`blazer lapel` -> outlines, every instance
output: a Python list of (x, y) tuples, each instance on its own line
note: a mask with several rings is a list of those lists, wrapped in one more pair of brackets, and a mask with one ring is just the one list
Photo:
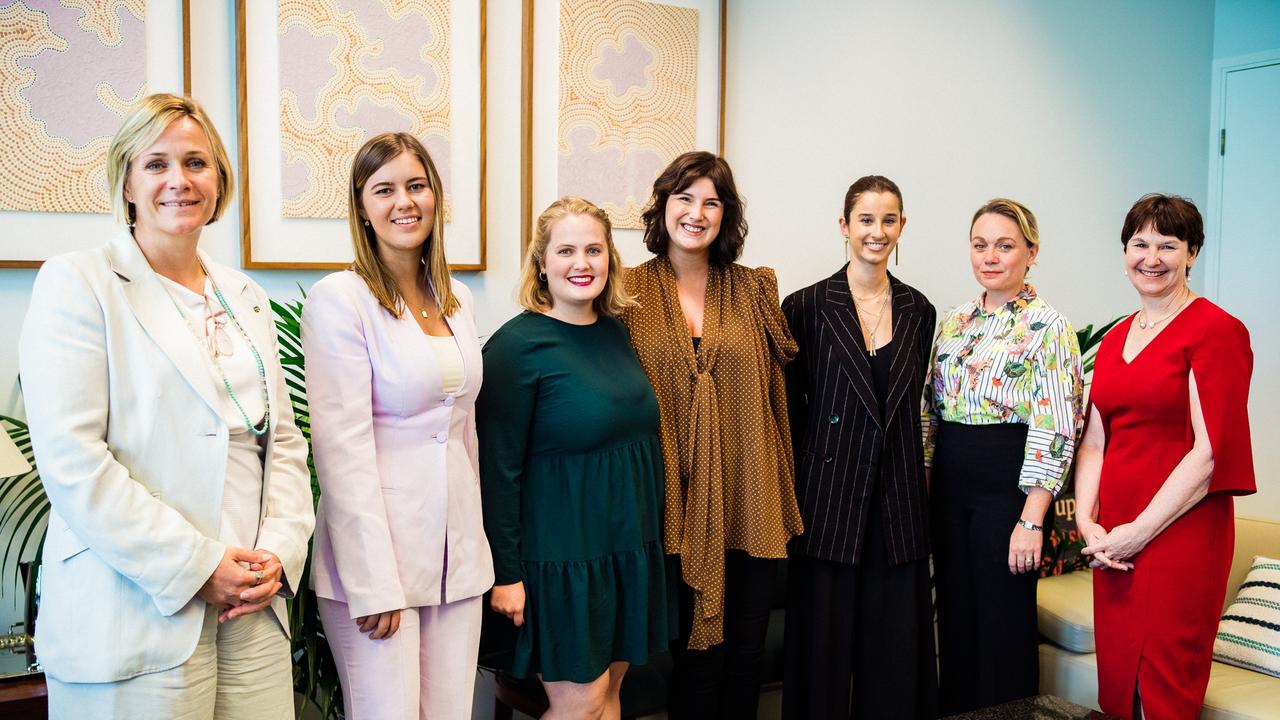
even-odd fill
[(910, 291), (890, 274), (890, 280), (893, 291), (893, 336), (894, 340), (889, 373), (890, 382), (885, 404), (885, 418), (892, 418), (897, 406), (902, 400), (911, 382), (909, 371), (913, 355), (917, 352), (915, 345), (921, 318)]
[(106, 247), (113, 271), (123, 279), (122, 292), (133, 314), (148, 335), (172, 363), (189, 385), (216, 414), (219, 406), (205, 351), (195, 340), (182, 312), (153, 271), (129, 232), (126, 231), (112, 238)]
[(883, 428), (880, 407), (873, 388), (870, 364), (862, 347), (864, 342), (844, 267), (829, 278), (820, 313), (831, 338), (831, 345), (835, 354), (870, 416)]

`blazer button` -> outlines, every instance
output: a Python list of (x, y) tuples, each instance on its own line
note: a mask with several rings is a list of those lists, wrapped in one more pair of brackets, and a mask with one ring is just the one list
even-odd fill
[(825, 463), (831, 463), (834, 459), (832, 455), (828, 454), (823, 456), (823, 462)]
[(451, 407), (455, 404), (455, 399), (451, 396), (444, 397), (442, 404), (446, 407)]
[(438, 443), (443, 443), (447, 442), (448, 438), (448, 434), (445, 430), (440, 432), (436, 433), (435, 438)]
[(840, 415), (836, 414), (829, 415), (829, 422), (832, 424), (837, 424), (840, 420)]

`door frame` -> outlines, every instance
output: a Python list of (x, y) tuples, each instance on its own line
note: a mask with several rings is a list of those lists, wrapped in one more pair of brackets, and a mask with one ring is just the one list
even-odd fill
[(1206, 220), (1206, 249), (1204, 253), (1203, 294), (1212, 299), (1217, 299), (1221, 281), (1220, 274), (1222, 246), (1221, 237), (1221, 224), (1223, 169), (1223, 157), (1220, 153), (1221, 132), (1226, 120), (1226, 86), (1229, 73), (1280, 64), (1280, 47), (1264, 51), (1214, 60), (1212, 68), (1211, 107), (1209, 153), (1208, 210)]

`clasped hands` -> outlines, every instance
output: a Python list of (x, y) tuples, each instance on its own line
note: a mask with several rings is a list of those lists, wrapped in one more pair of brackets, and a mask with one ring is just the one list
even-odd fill
[(1090, 557), (1089, 567), (1126, 571), (1133, 570), (1135, 556), (1144, 549), (1151, 539), (1133, 523), (1118, 524), (1109, 533), (1101, 526), (1094, 522), (1078, 519), (1077, 524), (1087, 546), (1081, 550), (1081, 555)]
[(197, 593), (198, 597), (221, 609), (218, 618), (219, 623), (241, 616), (250, 614), (269, 607), (273, 598), (283, 586), (281, 580), (283, 568), (279, 558), (272, 552), (259, 549), (253, 550), (228, 546), (215, 570)]

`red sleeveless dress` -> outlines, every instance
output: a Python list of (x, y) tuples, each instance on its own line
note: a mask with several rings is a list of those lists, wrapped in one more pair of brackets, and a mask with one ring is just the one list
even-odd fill
[(1090, 403), (1102, 420), (1107, 441), (1100, 480), (1099, 521), (1105, 530), (1133, 520), (1147, 505), (1194, 443), (1189, 404), (1189, 372), (1194, 371), (1200, 404), (1215, 459), (1208, 495), (1156, 537), (1135, 559), (1132, 572), (1094, 570), (1093, 582), (1100, 707), (1109, 715), (1131, 718), (1135, 686), (1140, 692), (1147, 718), (1197, 718), (1203, 702), (1234, 544), (1233, 496), (1256, 492), (1246, 401), (1253, 364), (1248, 333), (1241, 322), (1204, 298), (1197, 298), (1128, 363), (1121, 353), (1133, 316), (1120, 323), (1102, 342), (1096, 361)]

